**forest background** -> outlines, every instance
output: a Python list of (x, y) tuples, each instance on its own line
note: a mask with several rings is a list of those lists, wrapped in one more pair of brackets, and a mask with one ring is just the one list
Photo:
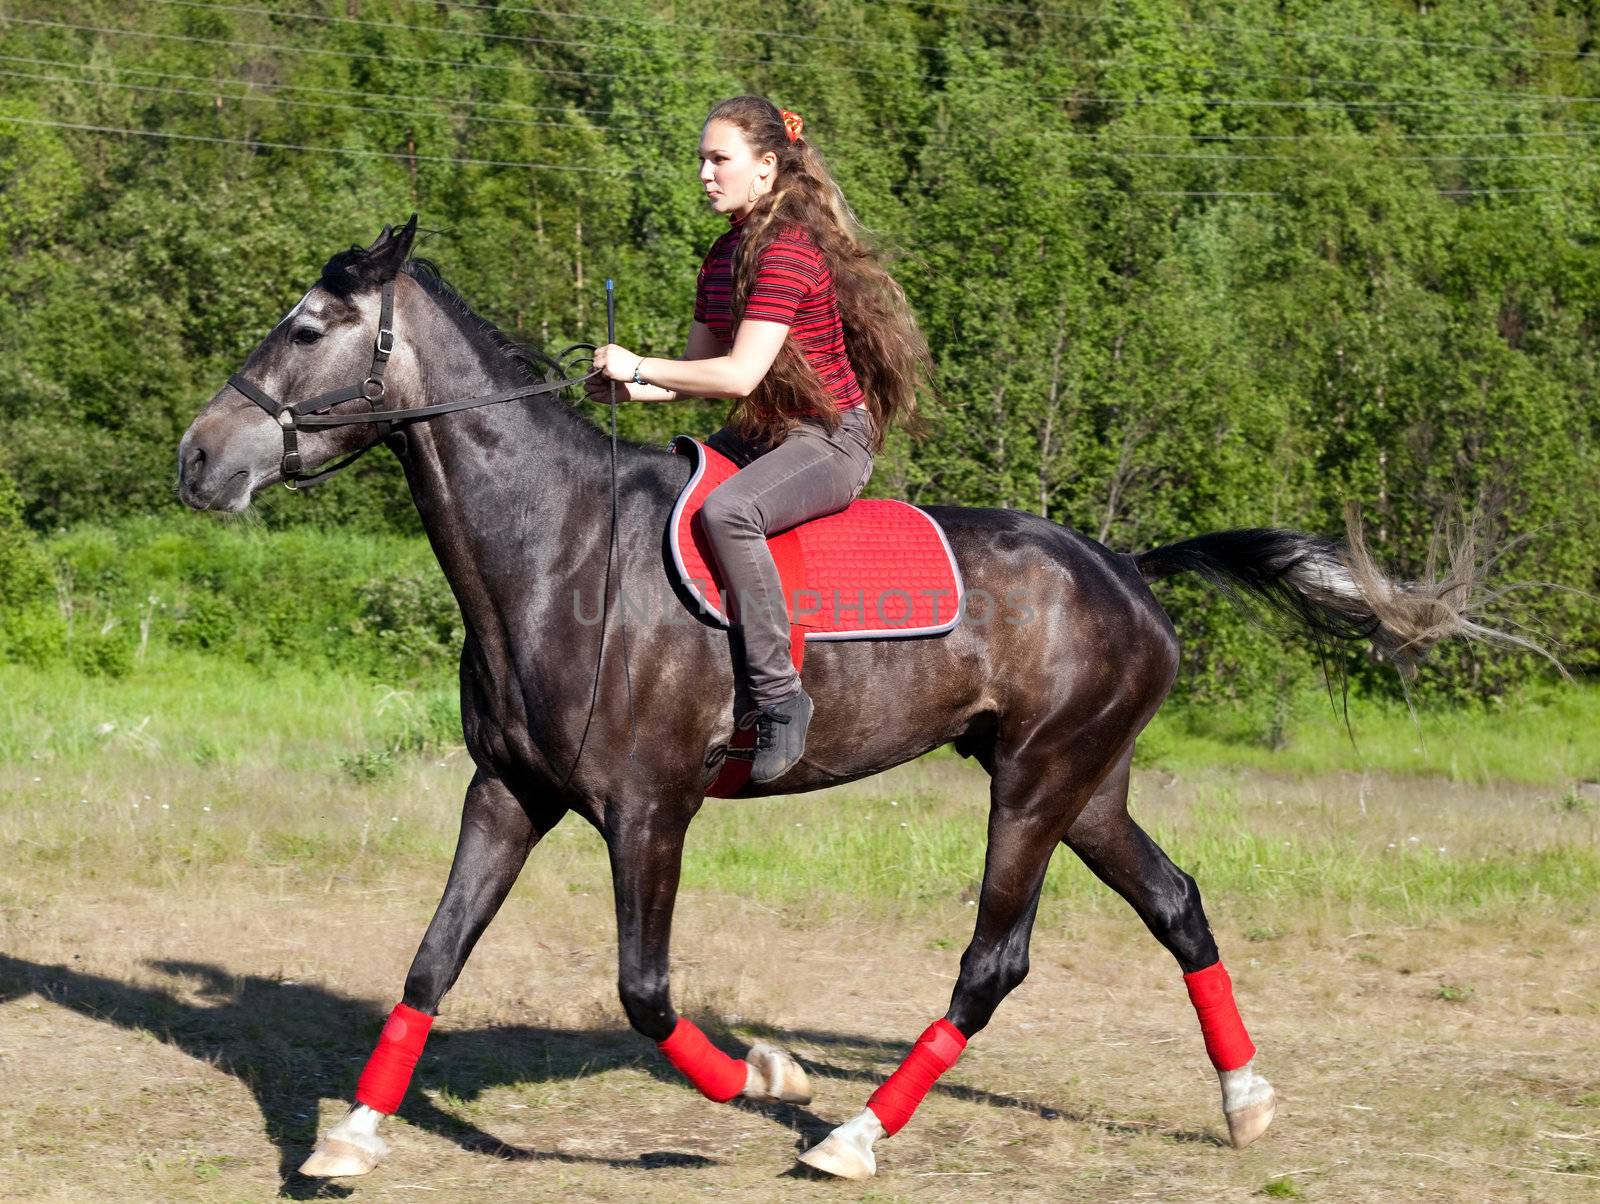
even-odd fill
[[(292, 645), (297, 661), (416, 686), (450, 681), (460, 624), (392, 457), (371, 457), (335, 484), (302, 496), (273, 490), (246, 523), (222, 525), (180, 510), (174, 492), (176, 440), (195, 413), (339, 250), (416, 211), (430, 234), (418, 244), (477, 310), (517, 336), (550, 348), (604, 337), (603, 278), (619, 282), (619, 342), (650, 355), (682, 354), (699, 260), (726, 221), (707, 209), (696, 181), (698, 124), (715, 99), (755, 91), (799, 112), (862, 219), (889, 251), (940, 365), (928, 440), (892, 439), (868, 492), (916, 501), (1028, 508), (1129, 552), (1217, 528), (1272, 524), (1337, 534), (1346, 500), (1360, 502), (1376, 549), (1404, 576), (1420, 574), (1437, 525), (1476, 506), (1505, 553), (1496, 578), (1544, 583), (1506, 598), (1502, 613), (1554, 648), (1580, 678), (1600, 671), (1600, 579), (1600, 414), (1594, 348), (1600, 329), (1600, 96), (1594, 0), (1120, 2), (1031, 7), (957, 3), (625, 2), (586, 6), (303, 0), (259, 5), (192, 0), (55, 3), (0, 1), (0, 228), (7, 255), (0, 291), (0, 661), (112, 676), (194, 652), (269, 667)], [(1266, 637), (1195, 584), (1161, 587), (1186, 643), (1181, 697), (1196, 711), (1237, 714), (1250, 738), (1277, 745), (1319, 682), (1315, 657)], [(1421, 699), (1490, 709), (1553, 677), (1542, 660), (1446, 647), (1414, 688)], [(647, 443), (717, 427), (727, 403), (622, 407), (622, 434)], [(1358, 692), (1393, 694), (1393, 673), (1349, 659)]]

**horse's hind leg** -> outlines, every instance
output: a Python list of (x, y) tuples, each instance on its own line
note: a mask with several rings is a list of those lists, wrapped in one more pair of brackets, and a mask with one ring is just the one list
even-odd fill
[[(1044, 875), (1055, 848), (1107, 769), (1107, 763), (1073, 765), (1058, 743), (1035, 740), (1021, 742), (1025, 751), (1000, 754), (995, 761), (985, 866), (973, 937), (964, 954), (947, 1015), (926, 1029), (900, 1068), (872, 1096), (866, 1109), (800, 1157), (807, 1166), (844, 1178), (861, 1179), (875, 1174), (874, 1142), (901, 1129), (937, 1078), (955, 1062), (969, 1038), (986, 1026), (1002, 999), (1024, 979), (1028, 970), (1028, 947)], [(1095, 747), (1099, 733), (1080, 732), (1079, 747)]]
[(1273, 1119), (1276, 1099), (1271, 1085), (1252, 1068), (1254, 1049), (1234, 1004), (1230, 982), (1222, 966), (1195, 881), (1176, 866), (1131, 817), (1126, 809), (1129, 767), (1126, 757), (1069, 827), (1065, 841), (1098, 877), (1129, 902), (1150, 930), (1178, 962), (1200, 1018), (1207, 1050), (1220, 1078), (1224, 1110), (1233, 1144), (1241, 1148), (1261, 1136)]
[(475, 944), (509, 892), (534, 845), (564, 815), (564, 809), (553, 806), (543, 812), (525, 807), (500, 780), (479, 770), (467, 789), (457, 849), (445, 890), (408, 973), (401, 1004), (393, 1010), (357, 1087), (356, 1102), (344, 1118), (322, 1138), (299, 1172), (312, 1177), (343, 1177), (370, 1173), (388, 1150), (378, 1132), (380, 1121), (397, 1110), (441, 1000), (455, 982)]

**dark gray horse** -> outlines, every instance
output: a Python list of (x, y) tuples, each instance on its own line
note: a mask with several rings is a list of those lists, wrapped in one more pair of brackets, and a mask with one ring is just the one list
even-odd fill
[[(668, 989), (669, 936), (685, 832), (703, 800), (709, 765), (732, 735), (735, 674), (728, 632), (699, 621), (630, 623), (626, 678), (614, 585), (608, 621), (594, 621), (601, 586), (622, 574), (627, 590), (678, 603), (663, 554), (663, 529), (690, 465), (666, 451), (623, 443), (618, 453), (617, 568), (608, 574), (613, 460), (605, 434), (552, 394), (417, 421), (325, 427), (273, 419), (267, 411), (368, 377), (386, 290), (393, 303), (384, 388), (346, 390), (333, 415), (422, 407), (526, 387), (542, 366), (469, 309), (425, 266), (408, 260), (416, 218), (404, 228), (332, 257), (318, 282), (250, 355), (234, 383), (217, 392), (179, 446), (180, 497), (193, 509), (236, 512), (284, 475), (284, 426), (295, 427), (305, 472), (383, 440), (400, 460), (424, 526), (465, 619), (460, 675), (464, 739), (475, 765), (449, 881), (354, 1106), (306, 1163), (307, 1174), (363, 1174), (385, 1153), (377, 1122), (396, 1107), (427, 1026), (538, 840), (570, 811), (594, 825), (606, 841), (615, 881), (621, 1001), (630, 1021), (712, 1098), (809, 1099), (804, 1072), (780, 1051), (760, 1045), (739, 1063), (714, 1050), (673, 1008)], [(987, 854), (973, 933), (947, 1010), (869, 1107), (804, 1156), (823, 1170), (858, 1178), (874, 1171), (873, 1141), (903, 1124), (917, 1100), (1027, 972), (1029, 939), (1046, 864), (1063, 843), (1125, 899), (1184, 971), (1222, 1087), (1224, 1110), (1236, 1145), (1254, 1139), (1272, 1120), (1273, 1090), (1254, 1068), (1196, 886), (1127, 814), (1126, 799), (1134, 739), (1170, 691), (1179, 658), (1173, 628), (1147, 583), (1186, 569), (1263, 595), (1321, 636), (1371, 641), (1398, 658), (1416, 654), (1442, 634), (1483, 632), (1465, 618), (1462, 581), (1426, 588), (1387, 581), (1358, 546), (1278, 529), (1215, 533), (1135, 556), (1120, 554), (1044, 518), (1015, 510), (928, 506), (946, 532), (969, 591), (996, 601), (943, 638), (823, 643), (811, 647), (803, 673), (817, 710), (802, 763), (749, 796), (814, 790), (869, 776), (952, 742), (992, 775)]]

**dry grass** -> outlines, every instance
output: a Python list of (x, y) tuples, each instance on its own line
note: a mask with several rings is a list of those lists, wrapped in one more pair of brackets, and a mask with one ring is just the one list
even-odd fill
[[(1246, 1015), (1285, 1104), (1273, 1132), (1243, 1154), (1223, 1148), (1214, 1085), (1175, 968), (1122, 905), (1063, 865), (1039, 916), (1032, 972), (905, 1132), (883, 1145), (880, 1178), (865, 1188), (790, 1178), (794, 1152), (855, 1111), (925, 1023), (943, 1010), (972, 914), (939, 845), (918, 853), (941, 890), (847, 889), (808, 841), (849, 853), (845, 824), (911, 843), (915, 830), (982, 823), (971, 767), (933, 758), (838, 796), (711, 806), (698, 827), (674, 939), (678, 1004), (730, 1046), (773, 1035), (806, 1059), (818, 1096), (810, 1109), (716, 1107), (691, 1092), (625, 1024), (615, 998), (613, 920), (598, 838), (566, 824), (542, 848), (450, 998), (412, 1095), (390, 1134), (396, 1153), (372, 1178), (328, 1191), (376, 1201), (446, 1194), (473, 1199), (1240, 1199), (1264, 1192), (1326, 1200), (1591, 1199), (1600, 1185), (1600, 972), (1593, 892), (1556, 874), (1530, 895), (1462, 898), (1436, 887), (1417, 901), (1318, 890), (1300, 848), (1340, 853), (1380, 890), (1452, 859), (1553, 857), (1595, 841), (1594, 817), (1529, 790), (1352, 778), (1141, 778), (1138, 807), (1200, 879)], [(0, 830), (13, 854), (0, 904), (0, 1169), (7, 1198), (253, 1200), (317, 1190), (284, 1176), (341, 1110), (441, 887), (465, 769), (455, 757), (414, 767), (393, 783), (355, 788), (320, 774), (169, 767), (144, 790), (137, 763), (108, 760), (62, 781), (14, 764), (0, 778)], [(768, 890), (745, 889), (727, 850), (764, 846), (756, 867), (799, 861)], [(1244, 836), (1284, 858), (1254, 875), (1223, 856)]]

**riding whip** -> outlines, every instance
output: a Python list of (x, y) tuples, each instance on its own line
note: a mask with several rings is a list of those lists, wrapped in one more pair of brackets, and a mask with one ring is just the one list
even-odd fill
[[(611, 546), (608, 552), (608, 578), (611, 556), (615, 554), (617, 562), (619, 614), (618, 621), (630, 722), (630, 737), (629, 758), (633, 757), (637, 739), (637, 733), (625, 623), (627, 606), (625, 592), (622, 558), (618, 544), (617, 425), (617, 380), (609, 379), (610, 398), (612, 515), (611, 520)], [(616, 342), (616, 306), (614, 280), (608, 277), (605, 282), (607, 309), (607, 342), (614, 346)], [(602, 630), (602, 653), (604, 635)]]
[[(563, 791), (575, 774), (586, 746), (596, 707), (609, 621), (610, 584), (613, 556), (617, 562), (619, 602), (623, 603), (619, 612), (619, 634), (622, 640), (623, 663), (630, 720), (630, 736), (629, 759), (634, 757), (637, 734), (625, 629), (626, 604), (624, 595), (621, 558), (617, 551), (618, 521), (617, 453), (616, 380), (608, 380), (611, 435), (611, 487), (612, 499), (610, 532), (602, 600), (601, 629), (589, 710), (574, 759), (562, 783)], [(615, 346), (615, 296), (614, 281), (608, 277), (605, 282), (607, 313), (607, 343)]]

